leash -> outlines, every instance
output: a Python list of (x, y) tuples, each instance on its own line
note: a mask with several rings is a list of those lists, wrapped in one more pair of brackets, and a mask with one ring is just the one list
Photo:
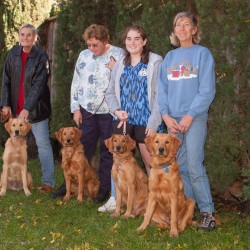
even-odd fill
[(105, 96), (104, 96), (101, 102), (97, 108), (94, 112), (87, 116), (82, 118), (82, 120), (85, 119), (89, 118), (94, 115), (95, 115), (98, 110), (99, 110), (103, 103), (105, 99)]
[(126, 121), (120, 121), (120, 122), (117, 127), (117, 128), (121, 128), (122, 125), (123, 127), (123, 135), (126, 135)]
[(176, 158), (178, 161), (179, 155), (180, 157), (180, 153), (184, 140), (184, 133), (182, 133), (181, 146), (179, 148), (178, 154), (177, 154)]

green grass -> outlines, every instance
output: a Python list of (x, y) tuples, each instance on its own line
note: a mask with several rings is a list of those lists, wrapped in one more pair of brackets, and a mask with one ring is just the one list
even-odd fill
[[(142, 222), (142, 218), (125, 220), (121, 218), (112, 218), (109, 214), (97, 212), (98, 205), (93, 204), (92, 202), (86, 201), (79, 206), (76, 199), (72, 199), (65, 203), (60, 200), (51, 200), (48, 195), (42, 195), (35, 188), (40, 185), (40, 163), (36, 160), (29, 161), (29, 170), (32, 174), (35, 186), (32, 190), (32, 196), (26, 197), (22, 191), (13, 191), (7, 190), (6, 197), (0, 197), (0, 250), (11, 249), (44, 249), (48, 250), (61, 249), (87, 250), (98, 249), (113, 249), (134, 250), (141, 249), (145, 250), (176, 249), (208, 250), (231, 249), (250, 249), (250, 215), (243, 216), (234, 211), (229, 212), (218, 211), (221, 218), (222, 222), (215, 230), (209, 233), (197, 231), (195, 227), (188, 228), (176, 238), (169, 238), (169, 230), (162, 231), (153, 225), (149, 226), (144, 232), (137, 232), (136, 229)], [(59, 186), (62, 179), (62, 171), (60, 167), (56, 165), (56, 178)]]

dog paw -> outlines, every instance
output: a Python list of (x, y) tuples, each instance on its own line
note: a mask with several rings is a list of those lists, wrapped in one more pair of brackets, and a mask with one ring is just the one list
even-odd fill
[(83, 200), (82, 198), (77, 198), (78, 202), (78, 204), (82, 204)]
[(119, 217), (121, 215), (119, 213), (115, 212), (110, 214), (112, 215), (110, 216), (115, 217)]
[(25, 191), (25, 195), (28, 196), (32, 195), (31, 194), (31, 192), (29, 191)]
[(170, 232), (170, 237), (178, 237), (178, 230), (176, 229), (171, 229)]
[(144, 231), (145, 229), (145, 227), (141, 225), (141, 226), (137, 228), (137, 231)]
[(130, 218), (130, 214), (126, 214), (126, 213), (121, 217), (124, 219), (129, 219)]
[(6, 191), (1, 190), (3, 191), (0, 192), (0, 196), (5, 196), (6, 195)]
[(63, 201), (68, 201), (70, 199), (70, 195), (65, 195), (63, 199)]

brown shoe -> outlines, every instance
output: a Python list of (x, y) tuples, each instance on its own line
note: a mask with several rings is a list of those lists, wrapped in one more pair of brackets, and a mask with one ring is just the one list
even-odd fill
[(40, 187), (38, 187), (39, 192), (42, 193), (51, 193), (53, 188), (49, 186), (46, 184), (42, 184), (42, 186)]

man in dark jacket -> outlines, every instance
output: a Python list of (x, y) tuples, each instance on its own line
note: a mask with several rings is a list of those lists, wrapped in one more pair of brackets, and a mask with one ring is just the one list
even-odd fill
[(14, 46), (10, 51), (7, 57), (4, 68), (2, 81), (1, 104), (2, 110), (5, 115), (10, 114), (14, 117), (18, 117), (22, 119), (28, 119), (32, 126), (32, 131), (34, 135), (38, 149), (39, 157), (42, 167), (42, 186), (38, 189), (43, 193), (50, 193), (55, 184), (54, 171), (54, 161), (52, 149), (49, 136), (49, 127), (48, 125), (51, 112), (50, 93), (48, 85), (49, 73), (49, 63), (47, 54), (43, 49), (35, 45), (38, 35), (34, 26), (30, 24), (24, 24), (19, 31), (19, 39), (20, 45)]

